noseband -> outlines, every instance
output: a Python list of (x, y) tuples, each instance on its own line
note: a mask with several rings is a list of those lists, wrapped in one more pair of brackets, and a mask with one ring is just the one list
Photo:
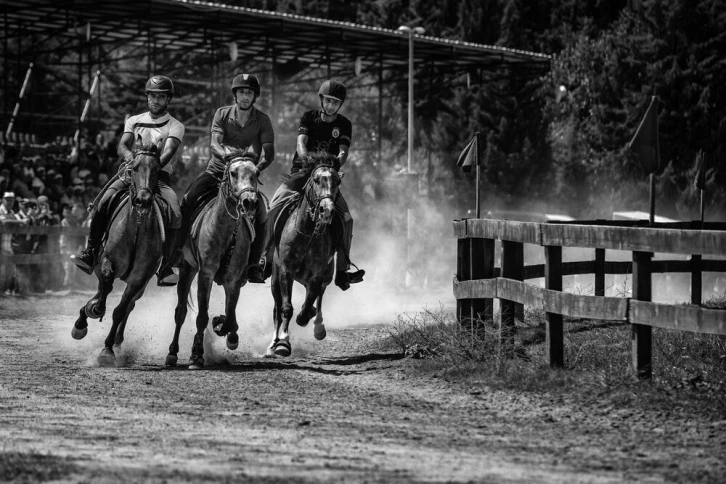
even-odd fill
[[(131, 183), (129, 185), (130, 194), (132, 199), (133, 200), (140, 191), (145, 190), (150, 191), (148, 192), (153, 193), (153, 191), (148, 184), (148, 179), (146, 185), (138, 186), (137, 187), (136, 182), (133, 177), (129, 175), (131, 179)], [(158, 161), (160, 157), (155, 151), (145, 150), (139, 150), (134, 153), (134, 160), (140, 156), (144, 155), (152, 157)], [(130, 167), (128, 167), (124, 174), (124, 179), (127, 175)]]
[(319, 166), (311, 174), (306, 185), (305, 194), (305, 198), (308, 204), (307, 212), (312, 221), (315, 223), (315, 228), (313, 233), (313, 237), (319, 236), (324, 230), (326, 225), (328, 225), (332, 219), (332, 214), (330, 219), (324, 222), (319, 218), (319, 207), (323, 200), (330, 199), (335, 204), (340, 192), (336, 190), (334, 195), (332, 194), (318, 197), (313, 186), (315, 184), (314, 179), (315, 174), (317, 171), (329, 167), (325, 166)]
[[(247, 187), (243, 188), (238, 195), (234, 195), (231, 179), (229, 175), (229, 169), (232, 163), (240, 159), (247, 160), (247, 158), (233, 158), (227, 165), (222, 181), (222, 194), (224, 197), (225, 202), (224, 203), (225, 209), (230, 217), (235, 220), (239, 220), (240, 216), (249, 216), (243, 206), (243, 195), (246, 193), (253, 193), (259, 196), (259, 192), (257, 188)], [(232, 214), (226, 201), (231, 198), (236, 199), (236, 203), (234, 207), (236, 214)]]

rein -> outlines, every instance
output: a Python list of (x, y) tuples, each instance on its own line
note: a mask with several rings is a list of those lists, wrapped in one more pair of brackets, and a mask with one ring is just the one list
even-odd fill
[(313, 188), (313, 178), (315, 171), (325, 167), (318, 167), (310, 176), (307, 182), (304, 190), (305, 196), (305, 200), (308, 204), (307, 213), (309, 217), (315, 225), (313, 232), (310, 236), (299, 229), (296, 223), (296, 229), (299, 234), (312, 238), (317, 238), (323, 233), (332, 220), (332, 216), (326, 223), (319, 219), (319, 207), (323, 200), (330, 199), (335, 204), (340, 192), (336, 191), (335, 196), (327, 195), (321, 197), (317, 197)]

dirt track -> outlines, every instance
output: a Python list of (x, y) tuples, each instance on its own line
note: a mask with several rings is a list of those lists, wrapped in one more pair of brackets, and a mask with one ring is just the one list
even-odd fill
[[(108, 321), (92, 323), (86, 340), (72, 341), (69, 331), (84, 297), (0, 298), (0, 480), (35, 482), (371, 482), (716, 482), (726, 474), (726, 421), (710, 421), (677, 407), (665, 412), (634, 411), (593, 404), (583, 407), (575, 399), (458, 387), (440, 378), (415, 376), (410, 361), (371, 344), (386, 335), (385, 326), (368, 324), (344, 327), (328, 320), (328, 339), (318, 343), (302, 336), (313, 328), (294, 328), (292, 358), (263, 359), (258, 356), (266, 343), (266, 330), (253, 321), (240, 334), (243, 343), (235, 354), (223, 349), (221, 338), (214, 344), (217, 363), (204, 371), (162, 368), (172, 329), (169, 321), (160, 326), (160, 336), (142, 325), (170, 306), (151, 292), (146, 309), (141, 303), (129, 324), (123, 368), (99, 368), (93, 365), (109, 326)], [(188, 358), (193, 324), (188, 321), (181, 343), (180, 364)]]

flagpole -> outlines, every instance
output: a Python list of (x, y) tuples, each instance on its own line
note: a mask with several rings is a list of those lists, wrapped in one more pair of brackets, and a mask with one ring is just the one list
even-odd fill
[(650, 175), (650, 226), (655, 222), (655, 176), (652, 172)]
[(476, 157), (476, 181), (475, 185), (476, 191), (476, 198), (475, 196), (476, 204), (476, 218), (479, 219), (480, 217), (480, 165), (478, 157), (479, 157), (480, 136), (480, 132), (476, 132), (475, 136), (477, 140), (476, 145), (477, 150)]

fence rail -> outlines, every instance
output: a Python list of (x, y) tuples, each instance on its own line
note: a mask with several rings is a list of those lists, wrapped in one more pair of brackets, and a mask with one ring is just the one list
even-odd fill
[[(721, 335), (726, 335), (726, 311), (701, 308), (702, 276), (703, 271), (726, 272), (726, 260), (708, 258), (702, 256), (723, 256), (726, 252), (726, 224), (693, 222), (663, 223), (647, 226), (647, 221), (626, 222), (612, 221), (599, 221), (556, 223), (521, 222), (489, 219), (466, 219), (454, 221), (454, 233), (457, 240), (457, 273), (452, 287), (457, 301), (457, 316), (460, 321), (493, 319), (493, 299), (499, 299), (501, 304), (499, 320), (503, 340), (511, 338), (514, 331), (515, 306), (519, 304), (543, 310), (546, 314), (546, 327), (550, 364), (554, 366), (564, 366), (563, 316), (630, 322), (632, 331), (633, 351), (633, 369), (640, 378), (652, 377), (652, 327)], [(652, 274), (661, 272), (691, 273), (691, 306), (652, 303)], [(604, 297), (604, 274), (633, 274), (632, 298)], [(581, 295), (562, 292), (563, 275), (595, 274), (595, 295)], [(562, 262), (562, 247), (595, 249), (595, 260)], [(524, 265), (523, 248), (524, 243), (543, 246), (546, 264)], [(606, 250), (632, 251), (632, 261), (617, 262), (605, 260)], [(690, 260), (651, 260), (655, 252), (660, 253), (690, 255)], [(501, 241), (501, 265), (495, 268), (495, 240)], [(545, 278), (545, 289), (523, 281), (541, 277)]]

